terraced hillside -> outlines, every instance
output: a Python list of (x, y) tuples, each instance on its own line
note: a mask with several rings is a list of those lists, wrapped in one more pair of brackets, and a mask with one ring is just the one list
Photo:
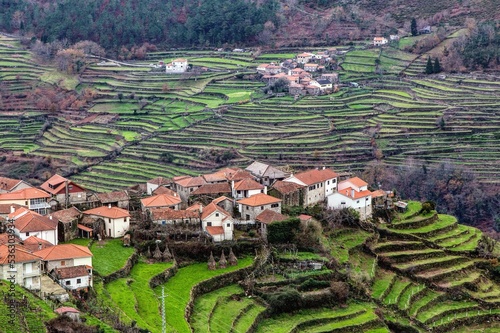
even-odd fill
[[(498, 183), (499, 136), (498, 97), (498, 83), (494, 75), (449, 75), (442, 77), (423, 75), (424, 61), (395, 48), (367, 49), (362, 44), (338, 50), (345, 52), (337, 56), (340, 69), (341, 83), (357, 82), (362, 88), (344, 87), (337, 93), (325, 96), (295, 99), (289, 96), (269, 98), (260, 91), (264, 84), (254, 79), (257, 64), (289, 58), (301, 50), (262, 54), (201, 51), (174, 51), (150, 53), (146, 61), (128, 64), (108, 62), (101, 66), (91, 65), (78, 77), (65, 76), (49, 67), (36, 65), (29, 52), (21, 50), (17, 40), (1, 37), (0, 50), (8, 59), (0, 63), (0, 71), (2, 97), (0, 107), (1, 126), (0, 147), (15, 154), (26, 153), (30, 156), (50, 156), (67, 164), (61, 171), (91, 189), (101, 191), (124, 187), (160, 175), (198, 174), (221, 167), (222, 163), (204, 158), (206, 149), (217, 149), (219, 155), (230, 152), (231, 164), (245, 166), (255, 159), (278, 165), (288, 165), (299, 168), (321, 165), (331, 166), (340, 171), (356, 171), (373, 159), (382, 159), (389, 165), (403, 165), (408, 158), (431, 167), (434, 162), (446, 161), (472, 169), (483, 182)], [(61, 89), (92, 92), (91, 105), (81, 108), (69, 107), (58, 112), (38, 108), (26, 92), (52, 84)], [(203, 69), (180, 75), (168, 75), (150, 66), (159, 61), (168, 61), (181, 56)], [(172, 159), (161, 159), (162, 153), (171, 153)]]

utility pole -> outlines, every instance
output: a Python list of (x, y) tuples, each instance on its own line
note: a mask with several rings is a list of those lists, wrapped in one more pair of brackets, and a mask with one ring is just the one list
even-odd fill
[(162, 333), (166, 333), (166, 322), (165, 303), (165, 298), (169, 295), (165, 295), (164, 290), (164, 286), (162, 286), (162, 296), (158, 298), (162, 299), (161, 300), (162, 318)]

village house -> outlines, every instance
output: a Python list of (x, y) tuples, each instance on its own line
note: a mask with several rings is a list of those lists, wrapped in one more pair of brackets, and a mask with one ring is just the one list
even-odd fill
[(66, 242), (78, 237), (82, 237), (85, 236), (81, 234), (81, 225), (79, 225), (79, 221), (82, 215), (80, 211), (76, 207), (72, 207), (67, 209), (62, 210), (52, 213), (52, 217), (58, 222), (58, 238), (59, 242)]
[(298, 54), (297, 57), (297, 63), (301, 64), (305, 64), (309, 63), (314, 56), (314, 54), (310, 53), (303, 52), (305, 53)]
[(202, 224), (202, 229), (212, 238), (214, 242), (220, 242), (226, 240), (233, 240), (234, 223), (233, 219), (230, 213), (215, 204), (215, 203), (211, 203), (204, 208), (201, 216)]
[(173, 224), (174, 225), (179, 224), (183, 224), (200, 225), (201, 220), (200, 217), (200, 210), (174, 210), (170, 208), (158, 208), (150, 210), (150, 216), (153, 223), (161, 225)]
[(267, 193), (267, 187), (259, 183), (252, 179), (247, 178), (237, 182), (232, 181), (232, 196), (236, 199), (247, 198), (255, 194), (262, 193)]
[(372, 213), (372, 193), (367, 189), (368, 184), (357, 176), (338, 183), (338, 192), (328, 197), (328, 208), (335, 209), (348, 208), (352, 208), (359, 212), (361, 220), (365, 220), (371, 217)]
[(127, 210), (129, 210), (130, 197), (127, 191), (126, 190), (122, 190), (120, 191), (116, 191), (104, 193), (99, 193), (98, 192), (97, 197), (101, 205), (105, 206), (109, 205)]
[(146, 209), (159, 208), (166, 208), (179, 209), (182, 201), (180, 197), (175, 192), (174, 195), (166, 194), (155, 195), (153, 196), (141, 199), (141, 207), (144, 212)]
[(308, 63), (304, 65), (304, 70), (308, 72), (314, 72), (318, 71), (318, 66), (320, 65), (312, 63)]
[(57, 227), (58, 221), (51, 216), (43, 216), (24, 207), (21, 207), (13, 212), (7, 217), (11, 220), (14, 220), (14, 228), (15, 234), (19, 236), (23, 240), (24, 240), (31, 236), (35, 236), (49, 242), (54, 245), (58, 245), (58, 229)]
[(31, 236), (21, 242), (23, 248), (32, 253), (33, 252), (40, 250), (45, 248), (54, 246), (55, 245), (43, 239), (39, 238), (35, 236)]
[(328, 80), (317, 79), (316, 81), (319, 86), (320, 92), (332, 91), (333, 89), (333, 87), (332, 82), (331, 82)]
[(388, 41), (385, 37), (374, 37), (373, 41), (373, 45), (376, 46), (380, 46), (385, 45), (389, 42)]
[(14, 211), (22, 207), (24, 207), (23, 206), (16, 204), (0, 204), (0, 222), (2, 218), (3, 219), (7, 220), (8, 219), (8, 215)]
[(287, 219), (287, 216), (281, 214), (275, 211), (268, 209), (266, 209), (258, 215), (255, 219), (258, 231), (265, 240), (267, 236), (267, 226), (272, 223), (275, 222), (283, 221), (283, 220)]
[(48, 203), (48, 201), (51, 197), (50, 194), (42, 190), (34, 188), (26, 188), (18, 190), (12, 192), (0, 194), (0, 204), (17, 204), (26, 207), (31, 210), (35, 212), (43, 215), (47, 214), (51, 207)]
[(166, 73), (182, 73), (187, 71), (188, 67), (188, 60), (183, 58), (177, 58), (172, 61), (172, 62), (165, 65), (166, 69)]
[(50, 272), (50, 276), (65, 289), (70, 290), (78, 290), (83, 289), (88, 290), (88, 288), (92, 287), (92, 270), (90, 266), (82, 265), (70, 267), (59, 267), (55, 268)]
[(192, 192), (200, 187), (207, 182), (200, 176), (196, 177), (186, 176), (179, 176), (172, 179), (173, 183), (172, 185), (172, 189), (179, 194), (182, 201), (187, 202), (188, 199), (191, 193)]
[(34, 252), (32, 253), (42, 259), (42, 271), (49, 273), (55, 268), (64, 267), (71, 267), (83, 265), (92, 268), (92, 254), (88, 247), (74, 244), (60, 244)]
[(333, 84), (334, 83), (338, 83), (339, 79), (339, 77), (338, 73), (322, 73), (319, 78), (319, 80), (327, 80)]
[(242, 199), (237, 202), (239, 206), (239, 211), (241, 215), (242, 220), (251, 222), (255, 220), (257, 216), (265, 210), (268, 209), (276, 212), (281, 214), (281, 199), (279, 199), (263, 193), (259, 193), (247, 198)]
[(288, 174), (279, 169), (278, 169), (270, 165), (255, 161), (247, 167), (244, 169), (251, 173), (262, 185), (269, 186), (276, 180), (282, 180), (286, 178)]
[(283, 181), (288, 182), (292, 182), (304, 186), (304, 205), (307, 206), (323, 202), (326, 197), (336, 192), (337, 188), (337, 182), (338, 174), (328, 168), (324, 168), (320, 170), (314, 169), (306, 171), (293, 175)]
[(87, 195), (86, 190), (72, 181), (65, 178), (57, 174), (55, 174), (39, 187), (52, 195), (52, 199), (56, 201), (56, 205), (59, 205), (63, 207), (68, 208), (69, 205), (83, 203), (87, 201)]
[[(130, 221), (130, 216), (129, 212), (121, 208), (115, 207), (110, 205), (106, 206), (99, 207), (82, 212), (85, 215), (95, 219), (102, 219), (103, 223), (104, 232), (107, 237), (115, 238), (119, 238), (124, 236), (129, 229)], [(96, 229), (94, 232), (98, 232)]]
[(221, 197), (215, 199), (211, 202), (213, 203), (220, 207), (229, 212), (234, 212), (235, 204), (235, 199), (229, 198), (225, 196), (221, 196)]
[(398, 35), (390, 35), (389, 37), (390, 41), (398, 41), (400, 38), (400, 36)]
[(289, 90), (289, 94), (293, 96), (303, 96), (307, 94), (307, 90), (304, 87), (304, 85), (293, 82), (291, 83), (290, 83), (288, 88)]
[(308, 94), (311, 95), (316, 96), (314, 95), (319, 95), (321, 90), (320, 89), (319, 85), (311, 84), (310, 84), (305, 87), (305, 88)]
[(54, 310), (58, 315), (62, 316), (66, 316), (70, 318), (74, 321), (80, 322), (80, 313), (77, 309), (70, 307), (60, 307)]
[[(13, 254), (8, 246), (9, 245), (0, 245), (0, 280), (6, 280), (13, 276), (15, 277), (14, 283), (30, 290), (40, 290), (41, 264), (41, 258), (33, 254), (26, 250), (21, 246), (15, 245)], [(14, 255), (13, 262), (9, 254)]]
[(22, 180), (13, 179), (5, 177), (0, 177), (0, 194), (3, 193), (7, 193), (27, 188), (34, 188), (30, 184)]
[(209, 203), (216, 198), (225, 195), (231, 195), (231, 187), (229, 183), (225, 182), (226, 183), (205, 184), (200, 187), (191, 193), (190, 199), (194, 201), (199, 201), (205, 204)]
[(266, 69), (266, 68), (271, 65), (269, 64), (262, 64), (258, 65), (256, 69), (258, 73), (259, 73), (263, 74), (267, 72)]
[(269, 190), (268, 194), (274, 197), (281, 199), (283, 205), (292, 206), (302, 206), (304, 199), (304, 192), (303, 188), (306, 186), (292, 182), (276, 181)]
[(146, 189), (147, 195), (152, 195), (154, 191), (160, 187), (170, 187), (171, 181), (170, 179), (163, 177), (156, 177), (146, 182)]

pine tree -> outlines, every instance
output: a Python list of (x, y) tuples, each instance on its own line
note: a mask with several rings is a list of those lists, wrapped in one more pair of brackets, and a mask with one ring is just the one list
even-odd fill
[(411, 32), (412, 36), (414, 36), (418, 35), (417, 23), (415, 18), (412, 18), (411, 23)]
[(435, 58), (433, 69), (434, 74), (435, 73), (438, 73), (442, 71), (442, 69), (440, 65), (439, 59), (437, 58)]
[(434, 65), (433, 67), (432, 61), (430, 57), (428, 57), (425, 71), (426, 74), (433, 74), (434, 70)]

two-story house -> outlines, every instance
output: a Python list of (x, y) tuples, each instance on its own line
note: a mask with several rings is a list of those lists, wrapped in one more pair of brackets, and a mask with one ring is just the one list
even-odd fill
[[(31, 290), (40, 290), (41, 264), (41, 258), (33, 254), (26, 250), (20, 245), (16, 244), (13, 248), (6, 245), (0, 245), (0, 280), (7, 280)], [(14, 280), (10, 279), (14, 276)]]
[(0, 194), (0, 204), (17, 204), (26, 207), (31, 210), (37, 213), (44, 215), (48, 213), (51, 207), (47, 201), (51, 198), (50, 194), (40, 189), (32, 188), (24, 188), (12, 192)]
[(203, 177), (199, 176), (195, 177), (187, 176), (179, 176), (172, 179), (173, 183), (171, 188), (180, 195), (182, 201), (187, 202), (188, 199), (191, 193), (192, 192), (202, 186), (202, 185), (207, 183)]
[(188, 60), (183, 58), (179, 58), (175, 59), (171, 62), (166, 64), (166, 73), (182, 73), (187, 71), (188, 67)]
[(32, 188), (34, 186), (32, 186), (28, 183), (22, 180), (15, 179), (4, 177), (0, 177), (0, 193), (7, 193), (22, 189), (28, 188)]
[(40, 186), (43, 190), (51, 194), (52, 198), (60, 205), (66, 208), (70, 205), (73, 204), (83, 203), (87, 201), (87, 197), (86, 190), (81, 186), (68, 179), (65, 178), (57, 174), (55, 174)]
[(79, 266), (67, 267), (57, 267), (53, 269), (50, 273), (53, 279), (59, 283), (62, 287), (68, 290), (77, 290), (86, 289), (92, 286), (92, 267), (85, 265), (77, 265)]
[(123, 237), (129, 229), (130, 221), (130, 215), (128, 211), (121, 208), (115, 207), (110, 205), (106, 206), (99, 207), (85, 211), (83, 211), (83, 214), (94, 218), (102, 219), (104, 222), (104, 228), (106, 236), (113, 238)]
[(210, 203), (210, 204), (203, 208), (203, 211), (201, 215), (202, 228), (207, 234), (211, 236), (214, 242), (219, 242), (225, 240), (233, 240), (234, 223), (231, 214), (222, 208), (214, 203)]
[(53, 269), (63, 267), (86, 266), (92, 268), (92, 254), (88, 247), (74, 244), (60, 244), (33, 252), (33, 254), (41, 258), (44, 272), (50, 273)]
[(343, 208), (352, 208), (359, 212), (361, 220), (364, 220), (371, 217), (372, 213), (372, 192), (368, 190), (368, 184), (357, 176), (338, 183), (338, 192), (328, 197), (328, 208), (336, 209)]
[(323, 202), (326, 197), (336, 192), (337, 188), (337, 182), (338, 174), (328, 168), (324, 168), (322, 169), (313, 169), (292, 175), (284, 180), (286, 182), (292, 182), (304, 186), (304, 206), (312, 205)]
[(255, 221), (256, 217), (265, 210), (268, 209), (276, 212), (281, 214), (281, 199), (279, 199), (263, 193), (259, 193), (247, 198), (242, 199), (238, 201), (238, 205), (241, 218), (245, 221)]
[(255, 194), (263, 193), (267, 194), (267, 187), (261, 184), (250, 178), (246, 178), (237, 182), (232, 181), (232, 194), (233, 198), (238, 199), (247, 198)]
[(170, 179), (163, 177), (156, 177), (152, 179), (151, 179), (146, 182), (146, 190), (148, 195), (152, 195), (155, 190), (160, 187), (170, 187), (171, 181)]
[(21, 240), (25, 240), (31, 236), (35, 236), (49, 242), (54, 245), (58, 245), (58, 220), (53, 218), (52, 216), (43, 216), (24, 207), (22, 207), (7, 216), (10, 220), (14, 220), (14, 233), (19, 236)]
[(255, 161), (244, 169), (249, 172), (263, 185), (270, 186), (273, 182), (277, 180), (281, 180), (285, 179), (288, 175), (287, 173), (270, 165)]
[(306, 64), (310, 62), (314, 56), (314, 54), (305, 52), (304, 53), (298, 54), (297, 57), (297, 63), (302, 64)]
[(175, 192), (174, 195), (166, 194), (161, 194), (141, 199), (141, 205), (143, 212), (147, 209), (158, 208), (166, 208), (166, 207), (174, 209), (178, 209), (182, 201), (180, 197)]

